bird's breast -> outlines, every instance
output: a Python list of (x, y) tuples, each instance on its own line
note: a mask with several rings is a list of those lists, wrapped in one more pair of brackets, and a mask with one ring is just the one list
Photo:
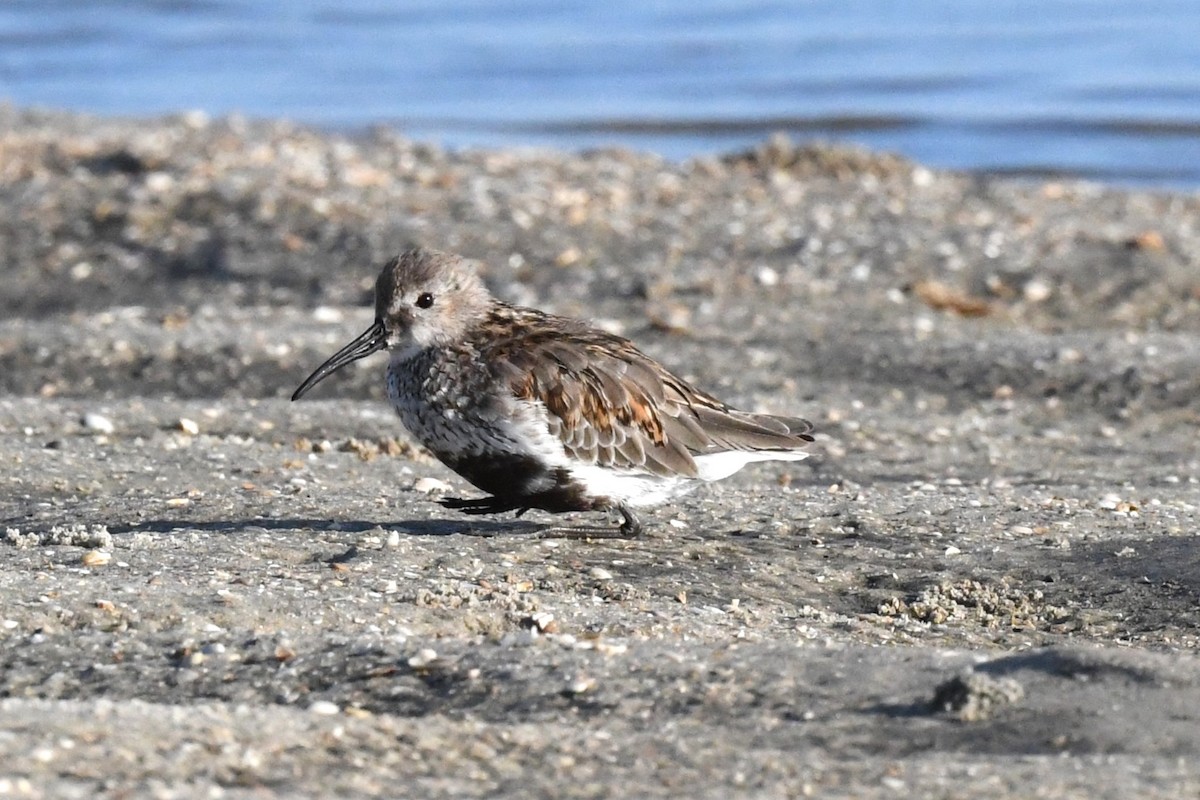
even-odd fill
[(523, 435), (515, 429), (509, 399), (502, 386), (489, 379), (486, 369), (452, 352), (423, 351), (404, 359), (394, 358), (387, 370), (387, 392), (390, 400), (405, 427), (425, 446), (439, 455), (461, 454), (472, 455), (489, 452), (521, 453)]

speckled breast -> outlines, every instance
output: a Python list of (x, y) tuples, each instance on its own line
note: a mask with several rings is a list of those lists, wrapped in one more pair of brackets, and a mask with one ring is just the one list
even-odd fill
[(405, 359), (394, 358), (387, 370), (387, 393), (403, 424), (418, 441), (442, 458), (479, 454), (493, 451), (512, 452), (520, 449), (509, 428), (503, 395), (485, 367), (468, 359), (466, 355), (446, 350), (424, 349)]

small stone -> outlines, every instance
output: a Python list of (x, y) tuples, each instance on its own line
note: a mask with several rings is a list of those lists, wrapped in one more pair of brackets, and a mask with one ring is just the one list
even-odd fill
[(915, 296), (931, 308), (942, 311), (949, 311), (965, 317), (987, 316), (992, 313), (991, 305), (984, 299), (970, 295), (954, 287), (935, 280), (922, 280), (913, 285), (912, 290)]
[(593, 640), (592, 649), (599, 654), (607, 656), (614, 656), (624, 654), (628, 650), (628, 645), (622, 642), (612, 641), (604, 639)]
[(198, 423), (193, 420), (186, 418), (180, 418), (177, 422), (177, 428), (182, 432), (191, 436), (195, 436), (199, 434), (200, 430)]
[(913, 185), (919, 187), (927, 187), (933, 184), (935, 177), (932, 171), (923, 167), (916, 167), (912, 169), (911, 178)]
[(1022, 290), (1023, 296), (1026, 302), (1033, 303), (1040, 303), (1049, 299), (1052, 293), (1052, 289), (1049, 284), (1040, 280), (1034, 279), (1025, 284)]
[(112, 556), (108, 551), (96, 549), (98, 550), (87, 550), (81, 557), (81, 563), (87, 567), (99, 567), (107, 565), (111, 560)]
[(339, 309), (327, 306), (317, 306), (312, 313), (313, 318), (316, 322), (328, 324), (338, 323), (342, 321), (344, 315)]
[(595, 679), (587, 676), (579, 676), (568, 683), (567, 691), (572, 694), (582, 694), (594, 689), (596, 685)]
[(599, 580), (610, 580), (614, 577), (612, 572), (602, 567), (597, 566), (592, 568), (588, 571), (590, 576)]
[(520, 624), (529, 629), (541, 633), (548, 633), (552, 634), (558, 631), (558, 626), (552, 613), (547, 612), (537, 612), (522, 620)]
[(337, 715), (341, 712), (341, 708), (337, 704), (327, 700), (318, 700), (309, 705), (308, 710), (315, 714), (327, 716)]
[(755, 276), (758, 283), (765, 287), (775, 287), (779, 282), (780, 276), (776, 270), (768, 266), (762, 266), (757, 271)]
[(560, 252), (555, 259), (555, 265), (561, 268), (572, 266), (581, 260), (583, 255), (579, 248), (572, 246)]
[(112, 434), (115, 430), (115, 425), (109, 418), (101, 414), (93, 412), (89, 412), (84, 415), (81, 422), (84, 428), (102, 434)]
[(692, 311), (689, 307), (681, 303), (670, 302), (656, 303), (647, 309), (647, 317), (652, 326), (660, 331), (668, 333), (683, 333), (688, 331), (691, 326)]
[(1161, 252), (1166, 250), (1166, 243), (1162, 234), (1156, 230), (1146, 230), (1126, 240), (1126, 246), (1132, 249)]
[(407, 664), (414, 669), (422, 669), (428, 666), (438, 659), (438, 654), (432, 649), (428, 648), (424, 648), (408, 659)]
[(175, 184), (175, 180), (169, 173), (158, 171), (149, 174), (145, 177), (144, 184), (147, 190), (155, 194), (163, 194), (171, 190)]
[(413, 491), (430, 494), (450, 491), (452, 487), (449, 483), (439, 479), (430, 477), (423, 477), (414, 482), (413, 487)]

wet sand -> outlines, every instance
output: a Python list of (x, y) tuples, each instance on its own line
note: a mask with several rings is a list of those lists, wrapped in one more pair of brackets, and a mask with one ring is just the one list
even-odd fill
[[(0, 793), (18, 796), (530, 796), (1181, 797), (1200, 791), (1200, 695), (1196, 425), (1200, 415), (1200, 199), (938, 172), (888, 155), (772, 141), (751, 152), (679, 164), (632, 152), (443, 151), (384, 130), (349, 139), (278, 123), (184, 117), (130, 122), (5, 109), (0, 108), (0, 236), (6, 288), (0, 295), (0, 593)], [(759, 465), (646, 516), (651, 529), (638, 540), (539, 537), (545, 524), (595, 524), (597, 516), (469, 519), (440, 508), (438, 497), (473, 491), (410, 442), (382, 399), (382, 356), (344, 371), (295, 405), (285, 399), (314, 366), (370, 323), (369, 288), (383, 259), (412, 244), (458, 251), (484, 261), (489, 285), (507, 299), (597, 321), (628, 336), (699, 385), (742, 407), (812, 418), (818, 456), (800, 464)]]

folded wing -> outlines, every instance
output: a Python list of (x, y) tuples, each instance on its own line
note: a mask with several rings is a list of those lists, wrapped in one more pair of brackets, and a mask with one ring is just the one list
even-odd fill
[(555, 326), (531, 325), (508, 340), (495, 344), (487, 358), (518, 399), (538, 401), (547, 408), (550, 432), (559, 439), (570, 456), (582, 462), (672, 476), (699, 477), (695, 457), (727, 451), (796, 451), (812, 440), (811, 425), (806, 420), (737, 411), (675, 377), (625, 339), (581, 325), (564, 336), (561, 326), (569, 321), (555, 319)]

